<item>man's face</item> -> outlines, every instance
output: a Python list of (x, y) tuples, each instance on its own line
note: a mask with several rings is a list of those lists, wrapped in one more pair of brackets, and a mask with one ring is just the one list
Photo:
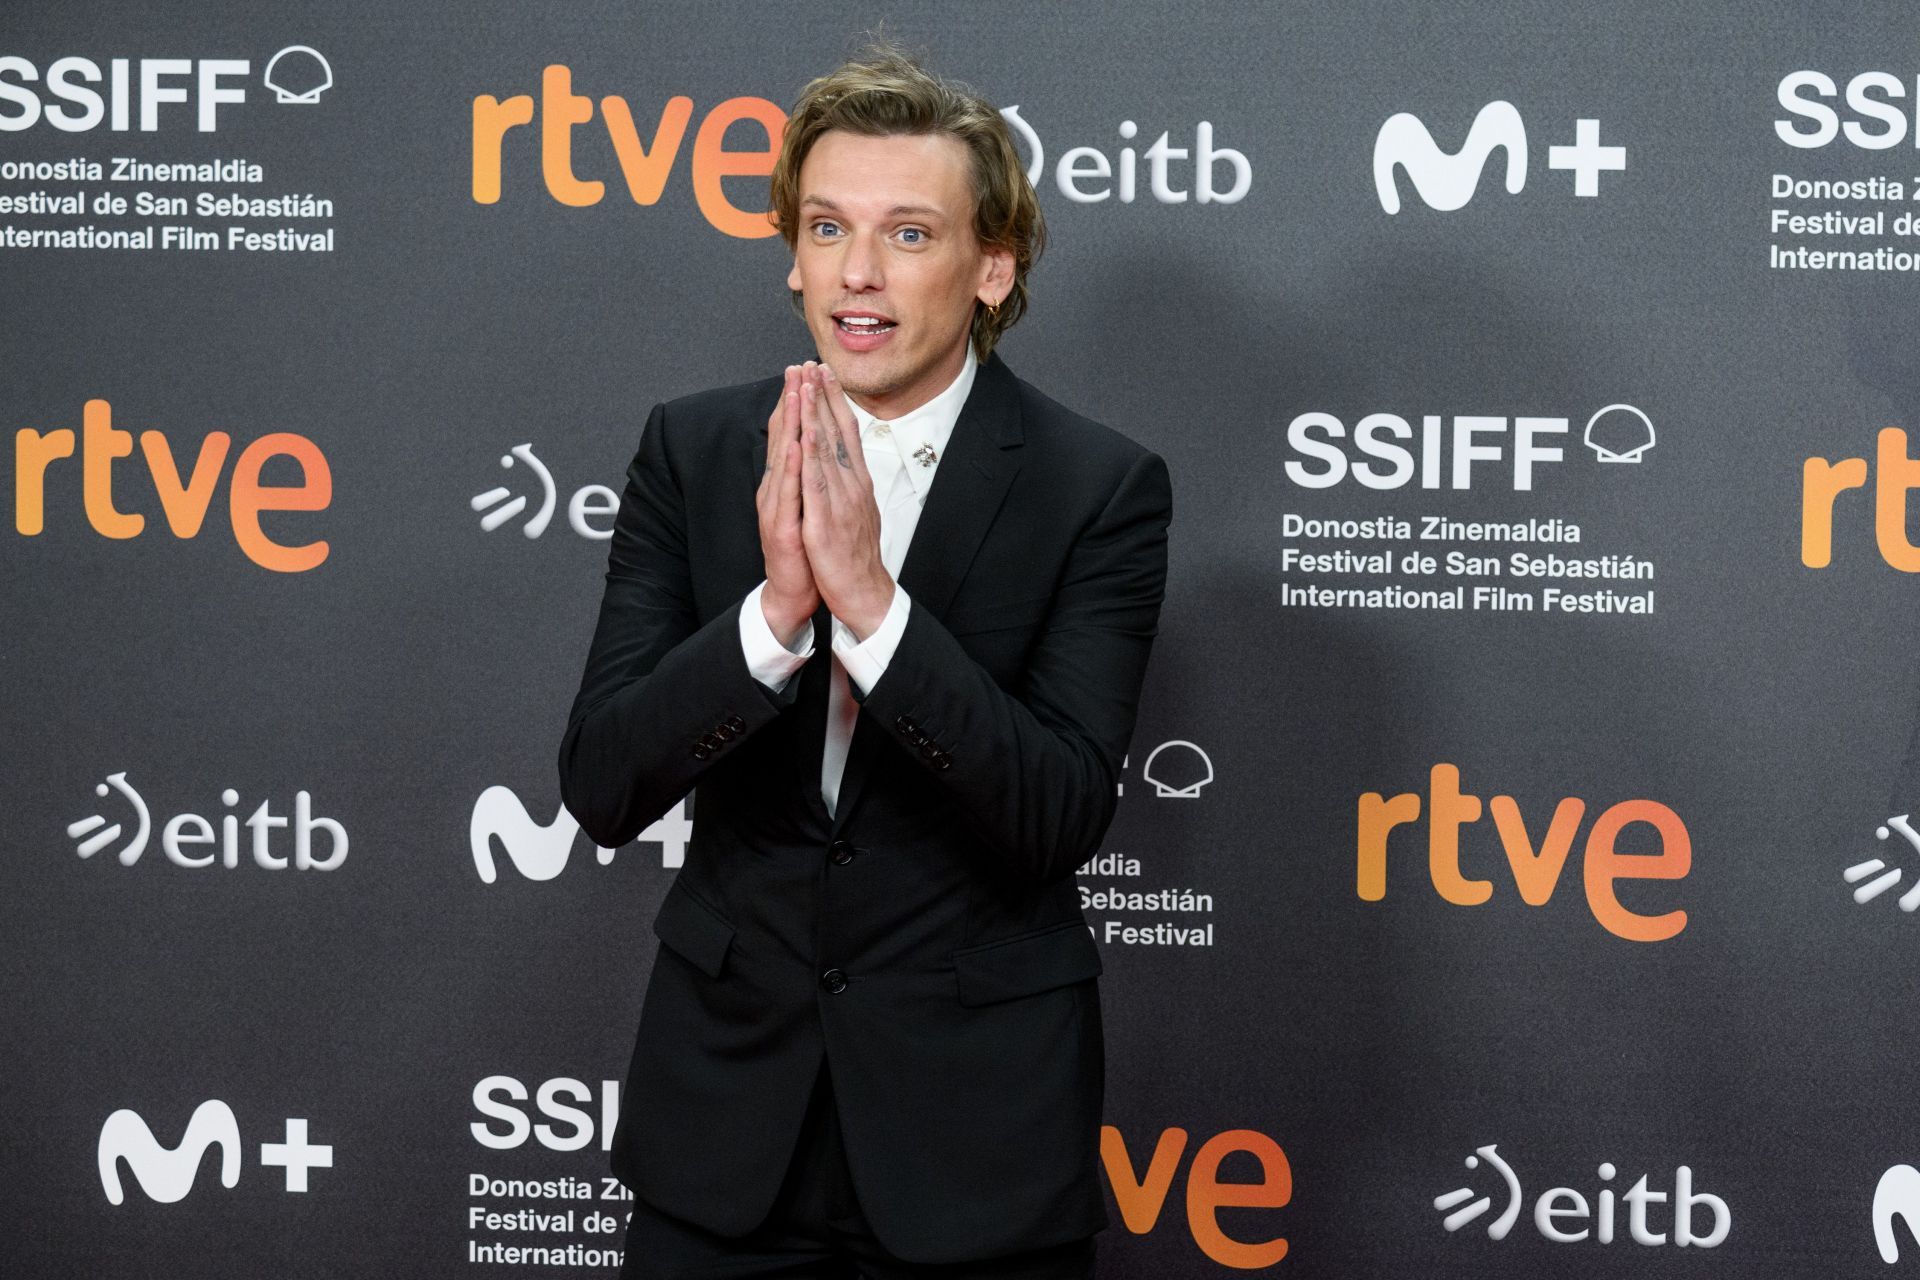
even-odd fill
[(819, 353), (848, 392), (876, 417), (895, 418), (933, 398), (957, 376), (965, 358), (975, 301), (999, 302), (1012, 286), (1012, 253), (981, 245), (976, 237), (968, 150), (958, 139), (942, 134), (871, 137), (834, 130), (817, 138), (800, 168), (799, 226), (788, 287), (803, 294), (802, 308)]

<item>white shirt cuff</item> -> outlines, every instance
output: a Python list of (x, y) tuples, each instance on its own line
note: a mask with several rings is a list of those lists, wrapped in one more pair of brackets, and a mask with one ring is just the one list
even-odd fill
[(852, 631), (836, 617), (832, 623), (832, 648), (851, 680), (864, 696), (883, 675), (896, 650), (907, 623), (910, 601), (905, 590), (896, 584), (890, 605), (880, 624), (865, 641), (856, 643)]
[(803, 625), (795, 640), (804, 640), (804, 649), (796, 651), (774, 635), (766, 618), (761, 602), (765, 581), (751, 591), (742, 604), (739, 617), (739, 630), (742, 649), (749, 672), (755, 679), (774, 692), (780, 692), (794, 673), (804, 666), (814, 650), (813, 631), (810, 625)]

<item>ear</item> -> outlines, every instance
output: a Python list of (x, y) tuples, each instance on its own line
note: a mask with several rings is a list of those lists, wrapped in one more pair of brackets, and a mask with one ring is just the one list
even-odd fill
[(790, 291), (796, 293), (802, 292), (802, 278), (798, 265), (797, 254), (793, 260), (787, 280), (787, 285)]
[(991, 305), (999, 305), (1012, 290), (1014, 278), (1014, 255), (1011, 249), (998, 245), (983, 245), (983, 261), (977, 295), (981, 302)]

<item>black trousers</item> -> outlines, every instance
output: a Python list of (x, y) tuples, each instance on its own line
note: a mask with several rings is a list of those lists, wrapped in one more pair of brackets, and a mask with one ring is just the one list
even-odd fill
[(721, 1237), (662, 1213), (636, 1198), (626, 1240), (621, 1280), (857, 1280), (1089, 1280), (1094, 1274), (1094, 1238), (976, 1262), (934, 1265), (905, 1263), (887, 1252), (874, 1236), (855, 1197), (825, 1064), (815, 1084), (791, 1164), (765, 1223), (742, 1238)]

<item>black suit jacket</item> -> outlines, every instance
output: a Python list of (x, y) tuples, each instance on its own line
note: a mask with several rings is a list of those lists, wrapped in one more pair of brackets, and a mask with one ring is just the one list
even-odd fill
[(981, 366), (931, 487), (898, 580), (912, 600), (907, 627), (883, 676), (863, 696), (833, 817), (818, 789), (831, 656), (828, 613), (815, 615), (815, 654), (777, 695), (749, 675), (738, 634), (738, 609), (765, 572), (754, 505), (780, 378), (707, 392), (655, 407), (642, 434), (617, 515), (598, 625), (558, 758), (563, 801), (598, 845), (618, 847), (699, 786), (688, 856), (653, 923), (659, 942), (614, 1141), (613, 1171), (649, 1204), (726, 1236), (758, 1226), (778, 1191), (823, 1054), (830, 1071), (857, 1196), (881, 1242), (905, 1260), (928, 1263), (985, 1257), (1085, 1236), (1107, 1223), (1096, 1168), (1103, 1076), (1097, 953), (1071, 878), (1107, 831), (1164, 590), (1171, 484), (1162, 458), (1045, 398), (993, 356)]

